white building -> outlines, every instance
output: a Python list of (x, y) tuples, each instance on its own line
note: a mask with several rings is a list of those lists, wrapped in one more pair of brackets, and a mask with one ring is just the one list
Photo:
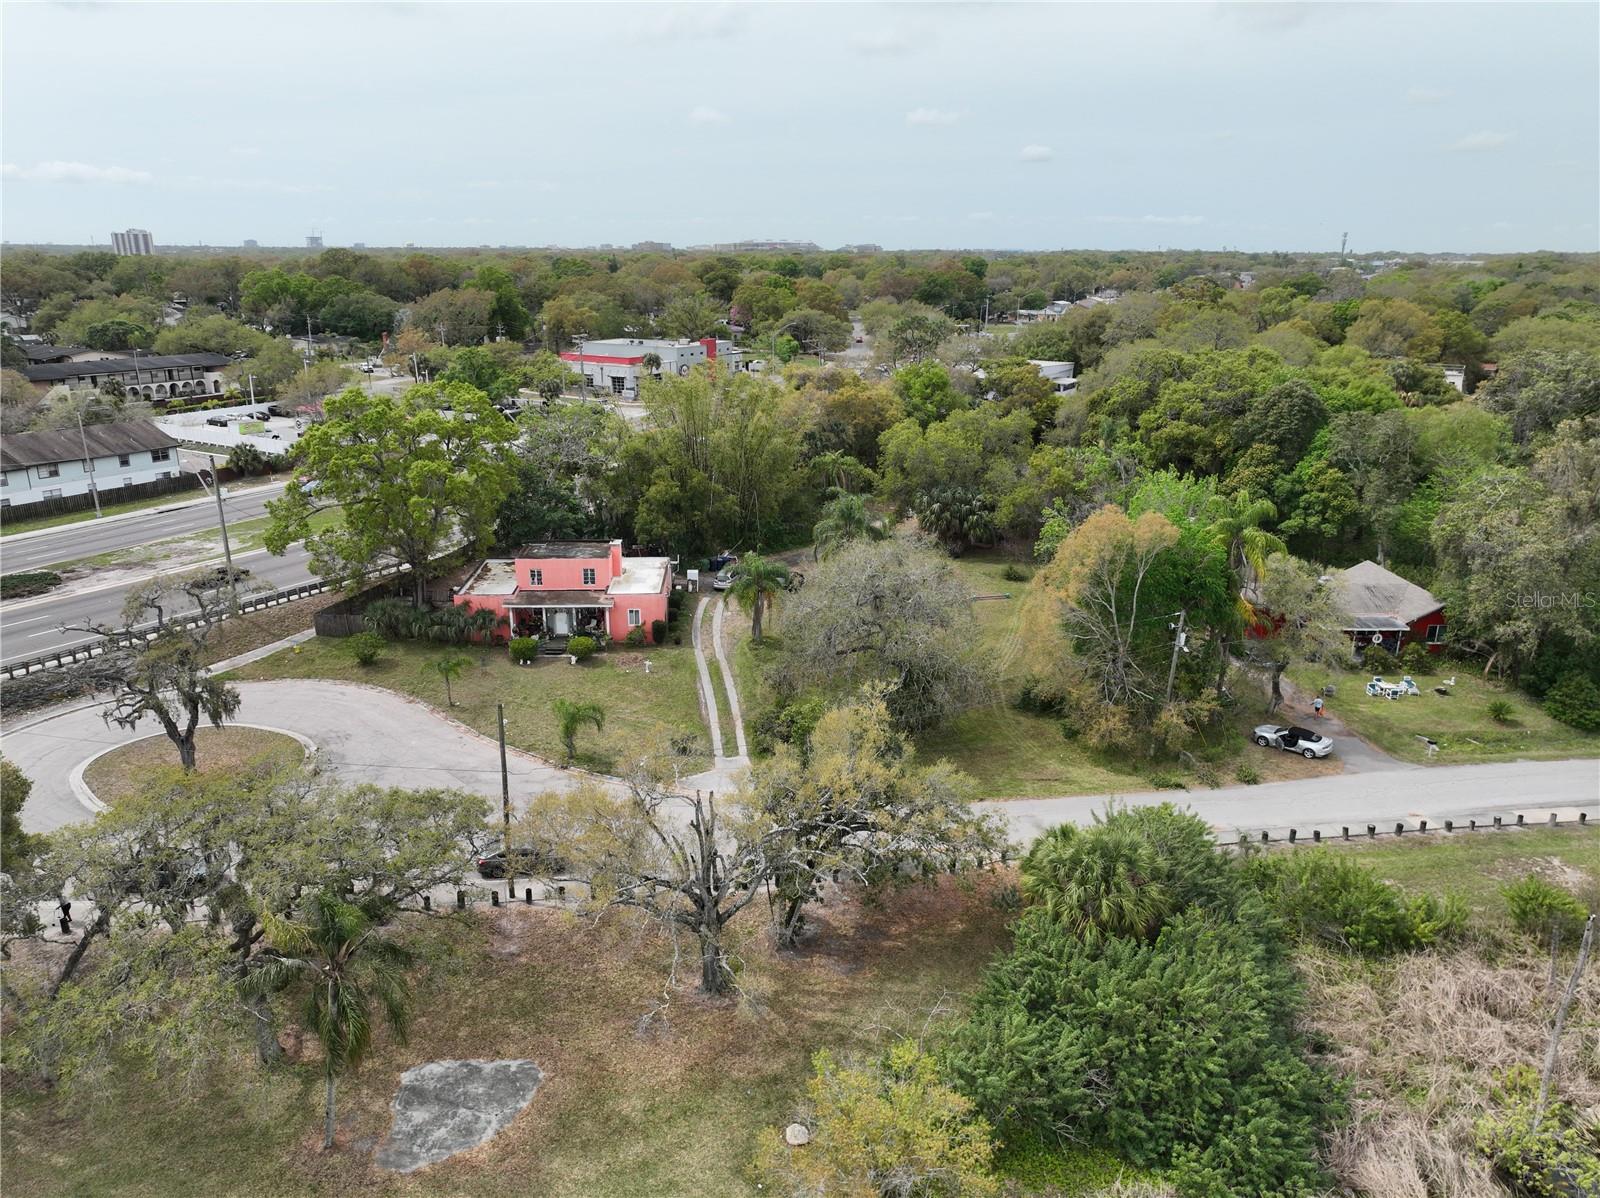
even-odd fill
[(1076, 390), (1075, 363), (1066, 361), (1038, 360), (1029, 359), (1030, 363), (1036, 367), (1043, 378), (1050, 383), (1057, 394), (1073, 394)]
[(14, 508), (45, 500), (89, 493), (92, 484), (104, 500), (111, 500), (122, 488), (176, 477), (179, 472), (177, 440), (146, 421), (88, 426), (59, 431), (8, 434), (0, 444), (0, 508)]
[(114, 381), (122, 386), (126, 395), (160, 403), (175, 399), (223, 394), (227, 386), (222, 371), (230, 364), (230, 359), (216, 352), (172, 355), (122, 355), (98, 360), (61, 362), (28, 367), (22, 372), (28, 380), (45, 388), (63, 384), (71, 390), (99, 389)]
[(128, 256), (142, 256), (153, 255), (154, 251), (152, 236), (148, 230), (131, 229), (121, 232), (113, 232), (111, 236), (114, 252), (119, 255)]
[[(584, 376), (587, 387), (618, 396), (632, 398), (637, 396), (641, 378), (648, 373), (656, 377), (667, 375), (687, 376), (695, 366), (714, 363), (731, 370), (748, 369), (743, 352), (730, 341), (707, 337), (697, 341), (621, 338), (582, 342), (579, 351), (562, 353), (560, 357), (574, 371)], [(652, 353), (659, 359), (659, 365), (646, 369), (643, 359)]]

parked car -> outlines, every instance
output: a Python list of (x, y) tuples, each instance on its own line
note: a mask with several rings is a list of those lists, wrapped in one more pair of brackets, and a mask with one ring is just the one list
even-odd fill
[(708, 559), (708, 571), (713, 572), (719, 571), (726, 567), (731, 567), (739, 561), (738, 555), (726, 551), (721, 554)]
[(1322, 734), (1312, 730), (1296, 726), (1260, 725), (1255, 730), (1255, 743), (1263, 747), (1272, 747), (1299, 754), (1308, 759), (1324, 758), (1333, 750), (1333, 742)]
[(230, 422), (228, 418), (224, 417), (215, 416), (207, 418), (206, 423), (209, 426), (224, 428), (228, 427)]
[(374, 373), (374, 368), (372, 364), (368, 363), (363, 363), (357, 368), (362, 372), (368, 374)]
[[(516, 874), (523, 877), (546, 876), (559, 872), (565, 868), (565, 863), (534, 848), (512, 849), (512, 864)], [(504, 851), (497, 851), (476, 857), (475, 865), (480, 877), (489, 880), (504, 878), (507, 874), (507, 858)]]
[(713, 588), (718, 591), (725, 591), (731, 588), (735, 580), (735, 575), (732, 567), (726, 567), (717, 573), (713, 581)]

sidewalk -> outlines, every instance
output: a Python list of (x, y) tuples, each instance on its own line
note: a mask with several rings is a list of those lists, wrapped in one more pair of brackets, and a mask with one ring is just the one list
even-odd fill
[[(215, 499), (209, 491), (203, 489), (198, 498), (178, 501), (167, 504), (154, 504), (134, 510), (96, 518), (89, 509), (82, 518), (28, 531), (0, 536), (0, 547), (49, 535), (59, 534), (82, 524), (92, 524), (97, 527), (130, 519), (163, 514), (204, 504), (215, 504)], [(224, 490), (225, 498), (253, 492), (285, 488), (286, 483), (275, 482), (257, 485), (231, 485)]]
[[(711, 737), (714, 763), (711, 769), (683, 778), (680, 783), (683, 788), (724, 793), (735, 790), (750, 765), (745, 732), (736, 685), (722, 645), (722, 624), (725, 605), (721, 596), (703, 596), (693, 614), (692, 637), (704, 708)], [(729, 706), (736, 754), (727, 755), (716, 695), (704, 649), (702, 618), (707, 606), (715, 604), (710, 635), (718, 669), (722, 677)]]

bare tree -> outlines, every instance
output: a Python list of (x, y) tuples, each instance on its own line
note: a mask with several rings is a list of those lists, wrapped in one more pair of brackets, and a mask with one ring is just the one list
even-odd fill
[[(122, 612), (123, 630), (97, 624), (68, 630), (97, 634), (108, 640), (107, 656), (122, 664), (103, 718), (107, 723), (131, 730), (147, 717), (153, 718), (176, 748), (184, 770), (196, 768), (195, 736), (202, 718), (217, 728), (237, 712), (241, 699), (236, 688), (209, 675), (205, 654), (213, 626), (222, 618), (226, 605), (222, 588), (233, 584), (212, 571), (176, 578), (158, 576), (129, 593)], [(141, 631), (153, 618), (153, 629), (145, 640)], [(184, 600), (188, 600), (175, 615), (170, 610)]]

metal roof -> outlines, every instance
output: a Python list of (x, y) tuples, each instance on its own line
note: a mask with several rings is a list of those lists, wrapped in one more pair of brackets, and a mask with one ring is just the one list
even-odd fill
[(148, 421), (114, 424), (86, 425), (80, 438), (78, 429), (10, 434), (0, 440), (0, 470), (22, 469), (31, 466), (83, 460), (87, 444), (87, 456), (92, 459), (157, 449), (178, 447), (178, 441)]

